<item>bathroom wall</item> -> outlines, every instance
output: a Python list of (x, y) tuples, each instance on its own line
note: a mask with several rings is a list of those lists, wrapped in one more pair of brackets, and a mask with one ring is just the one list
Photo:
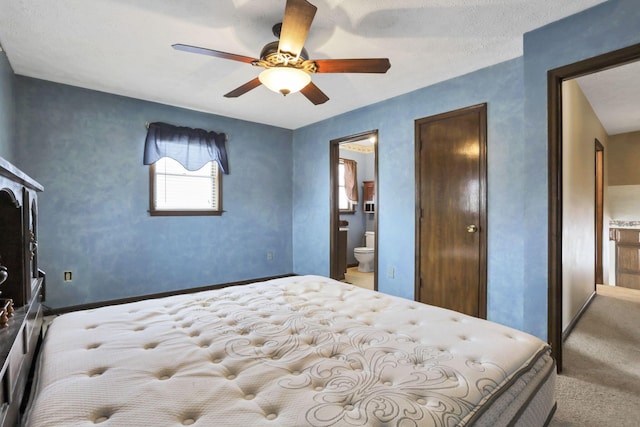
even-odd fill
[(351, 159), (356, 161), (358, 165), (357, 173), (359, 197), (359, 202), (355, 209), (355, 213), (351, 214), (341, 214), (339, 219), (348, 221), (349, 225), (347, 251), (347, 265), (354, 265), (358, 263), (354, 255), (354, 248), (359, 247), (364, 245), (364, 235), (365, 231), (374, 231), (374, 226), (373, 219), (374, 215), (365, 213), (363, 207), (363, 181), (373, 181), (375, 176), (374, 161), (376, 155), (357, 152), (341, 148), (339, 151), (341, 158)]

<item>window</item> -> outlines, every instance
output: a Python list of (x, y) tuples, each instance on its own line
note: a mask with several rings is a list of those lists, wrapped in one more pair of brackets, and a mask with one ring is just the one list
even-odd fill
[(150, 165), (150, 211), (151, 216), (214, 215), (222, 215), (221, 174), (229, 171), (226, 149), (226, 134), (195, 128), (176, 126), (161, 122), (149, 123), (144, 149), (143, 164)]
[(196, 171), (190, 171), (186, 169), (177, 161), (168, 157), (164, 157), (150, 166), (150, 214), (158, 216), (221, 215), (221, 175), (219, 166), (216, 161), (209, 161), (200, 169)]
[(355, 212), (355, 203), (354, 203), (348, 199), (347, 194), (345, 180), (345, 168), (344, 161), (341, 159), (338, 166), (339, 182), (338, 181), (339, 204), (339, 210), (342, 212), (348, 212), (352, 213)]

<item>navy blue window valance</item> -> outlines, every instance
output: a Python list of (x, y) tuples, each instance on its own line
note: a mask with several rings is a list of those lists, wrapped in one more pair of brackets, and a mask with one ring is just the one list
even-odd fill
[(216, 161), (224, 174), (228, 174), (228, 162), (225, 144), (226, 140), (226, 134), (206, 130), (175, 126), (161, 122), (149, 123), (145, 144), (143, 164), (149, 165), (154, 163), (163, 157), (169, 157), (181, 163), (184, 168), (191, 171), (198, 170), (210, 161)]

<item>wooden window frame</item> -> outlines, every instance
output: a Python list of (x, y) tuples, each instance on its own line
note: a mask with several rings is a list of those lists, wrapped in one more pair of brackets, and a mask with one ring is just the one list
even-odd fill
[[(339, 209), (339, 213), (342, 214), (355, 214), (358, 203), (353, 203), (352, 201), (348, 200), (347, 201), (350, 207), (350, 209)], [(344, 163), (342, 159), (339, 159), (338, 169), (339, 169), (341, 164), (344, 168)], [(344, 185), (340, 185), (340, 181), (338, 179), (338, 192), (340, 192), (340, 188), (345, 186)]]
[(195, 209), (191, 210), (187, 209), (163, 209), (159, 210), (155, 208), (155, 184), (154, 186), (156, 173), (155, 170), (156, 164), (154, 163), (149, 166), (149, 212), (150, 216), (221, 216), (223, 212), (222, 205), (223, 196), (222, 193), (222, 176), (221, 169), (218, 164), (217, 171), (216, 181), (218, 186), (217, 196), (218, 194), (218, 209)]

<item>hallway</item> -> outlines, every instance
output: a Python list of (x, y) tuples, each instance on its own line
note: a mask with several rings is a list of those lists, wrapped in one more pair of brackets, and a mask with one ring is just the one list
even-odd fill
[(640, 322), (640, 291), (626, 288), (598, 285), (597, 295), (564, 344), (564, 369), (558, 380), (556, 391), (558, 408), (550, 427), (637, 426), (640, 418), (640, 330), (637, 326)]

